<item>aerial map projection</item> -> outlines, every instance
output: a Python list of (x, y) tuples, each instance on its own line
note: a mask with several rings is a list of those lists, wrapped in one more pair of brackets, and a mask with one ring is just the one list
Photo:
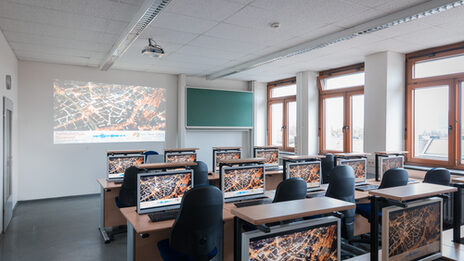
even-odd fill
[(381, 159), (380, 157), (381, 163), (381, 170), (380, 174), (382, 175), (388, 170), (392, 168), (402, 168), (403, 166), (403, 157), (382, 157)]
[(166, 113), (166, 106), (165, 89), (142, 86), (135, 86), (64, 80), (55, 80), (53, 85), (54, 89), (54, 144), (77, 143), (122, 142), (165, 141)]
[(388, 242), (389, 260), (413, 260), (440, 251), (441, 219), (441, 214), (440, 201), (410, 208), (397, 210), (390, 212), (388, 226)]
[(264, 188), (264, 177), (263, 179), (264, 172), (262, 167), (260, 168), (252, 168), (230, 169), (224, 169), (224, 193), (237, 191), (257, 189)]
[(318, 227), (308, 228), (302, 231), (279, 235), (257, 240), (251, 240), (249, 247), (249, 261), (274, 260), (301, 261), (313, 260), (322, 261), (337, 260), (337, 224), (331, 224)]
[(108, 158), (108, 169), (110, 177), (115, 174), (120, 174), (124, 173), (127, 168), (144, 163), (144, 157), (142, 156), (136, 156), (132, 157), (112, 157)]
[(140, 198), (141, 206), (146, 202), (163, 200), (167, 199), (171, 199), (182, 198), (183, 194), (187, 191), (192, 188), (191, 175), (192, 174), (186, 173), (185, 174), (165, 175), (160, 175), (140, 176)]
[(265, 158), (266, 160), (265, 164), (278, 164), (278, 158), (279, 154), (278, 150), (262, 150), (256, 152), (256, 157), (259, 158)]
[(219, 161), (222, 160), (240, 159), (241, 155), (241, 152), (234, 151), (232, 152), (216, 152), (216, 169), (219, 169)]
[(318, 163), (306, 163), (302, 164), (289, 164), (288, 170), (289, 174), (289, 177), (297, 177), (302, 178), (306, 182), (308, 187), (314, 186), (318, 186), (320, 183), (320, 164)]
[(357, 182), (362, 181), (365, 179), (366, 169), (366, 163), (365, 159), (360, 159), (356, 160), (352, 160), (342, 161), (341, 164), (343, 165), (347, 165), (352, 167), (354, 171), (355, 177), (355, 181)]
[(190, 153), (188, 154), (166, 154), (166, 161), (167, 163), (186, 162), (195, 162), (196, 160), (196, 154), (194, 153)]

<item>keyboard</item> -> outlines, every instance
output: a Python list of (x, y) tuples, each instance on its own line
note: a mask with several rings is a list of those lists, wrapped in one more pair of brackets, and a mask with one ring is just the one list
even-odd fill
[(359, 191), (368, 191), (378, 189), (379, 186), (377, 185), (370, 185), (372, 184), (369, 185), (357, 186), (355, 189)]
[(244, 207), (257, 205), (268, 204), (272, 203), (272, 201), (268, 198), (264, 198), (266, 199), (253, 200), (249, 201), (241, 202), (234, 203), (234, 205), (238, 208)]
[(174, 219), (176, 218), (179, 212), (179, 210), (169, 210), (171, 211), (166, 211), (149, 213), (148, 215), (151, 221), (152, 222), (156, 222)]

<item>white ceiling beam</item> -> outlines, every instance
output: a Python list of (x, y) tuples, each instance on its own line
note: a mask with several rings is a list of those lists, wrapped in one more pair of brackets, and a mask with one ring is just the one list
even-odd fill
[(431, 0), (390, 14), (334, 33), (328, 34), (319, 38), (310, 40), (292, 47), (286, 48), (276, 52), (218, 71), (205, 76), (210, 80), (224, 77), (252, 69), (262, 65), (311, 51), (315, 49), (319, 49), (338, 42), (346, 40), (365, 34), (381, 30), (393, 26), (447, 10), (464, 4), (464, 0), (459, 1), (453, 0)]
[(113, 45), (111, 50), (105, 57), (100, 65), (101, 70), (105, 71), (111, 68), (111, 67), (118, 58), (122, 56), (125, 52), (142, 33), (148, 26), (158, 15), (172, 0), (145, 0), (141, 7), (121, 35), (121, 37)]

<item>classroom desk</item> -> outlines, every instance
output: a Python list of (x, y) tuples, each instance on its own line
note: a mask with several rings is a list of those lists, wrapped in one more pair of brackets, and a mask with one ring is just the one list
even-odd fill
[[(141, 215), (137, 214), (136, 207), (121, 208), (120, 211), (127, 222), (127, 261), (157, 260), (161, 260), (161, 259), (157, 245), (158, 242), (169, 237), (170, 230), (174, 222), (175, 219), (157, 222), (151, 222), (147, 214)], [(222, 251), (219, 251), (218, 256), (222, 253), (223, 255), (223, 260), (233, 260), (233, 241), (229, 239), (233, 238), (233, 216), (230, 212), (228, 204), (224, 204), (223, 213), (224, 226), (223, 233), (223, 244)]]
[(463, 244), (464, 242), (463, 238), (461, 236), (461, 223), (460, 225), (461, 217), (461, 207), (462, 197), (461, 195), (462, 189), (464, 185), (464, 177), (453, 177), (452, 176), (451, 181), (456, 188), (458, 192), (454, 193), (453, 208), (453, 240), (451, 240), (455, 243)]
[(257, 226), (262, 226), (268, 223), (277, 222), (299, 218), (331, 213), (355, 208), (355, 204), (327, 197), (320, 197), (316, 198), (310, 198), (299, 200), (252, 206), (240, 208), (234, 208), (229, 211), (236, 216), (234, 219), (234, 244), (235, 260), (239, 260), (241, 252), (242, 228), (244, 224), (248, 223)]
[[(426, 183), (419, 183), (396, 187), (374, 190), (369, 191), (369, 193), (371, 204), (371, 237), (375, 239), (379, 237), (379, 211), (382, 211), (379, 207), (381, 197), (382, 198), (387, 199), (407, 205), (407, 202), (418, 199), (426, 198), (452, 192), (456, 192), (457, 188), (454, 187), (438, 185)], [(377, 240), (371, 240), (370, 248), (371, 250), (370, 256), (372, 261), (377, 261), (379, 256), (379, 246)], [(453, 219), (453, 223), (457, 222)]]
[(112, 182), (107, 181), (105, 178), (97, 179), (97, 181), (100, 186), (100, 217), (99, 230), (102, 236), (105, 243), (109, 243), (111, 240), (108, 234), (108, 230), (112, 227), (122, 226), (126, 224), (125, 220), (115, 203), (115, 199), (119, 194), (120, 188), (122, 184), (119, 184)]
[[(275, 190), (280, 182), (283, 181), (283, 171), (281, 170), (272, 170), (270, 171), (265, 171), (265, 176), (266, 174), (265, 181), (265, 190)], [(210, 182), (210, 184), (214, 185), (220, 188), (220, 177), (219, 173), (214, 172), (210, 171), (208, 174), (208, 179)]]

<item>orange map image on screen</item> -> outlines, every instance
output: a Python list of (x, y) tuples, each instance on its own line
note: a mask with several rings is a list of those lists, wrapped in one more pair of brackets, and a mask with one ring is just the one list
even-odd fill
[(216, 169), (220, 168), (219, 167), (219, 161), (223, 160), (240, 159), (241, 153), (239, 152), (216, 152)]
[(304, 261), (310, 260), (325, 261), (337, 260), (337, 225), (333, 225), (318, 227), (290, 234), (286, 234), (264, 239), (250, 241), (249, 254), (249, 261), (275, 261), (279, 260)]
[(177, 175), (166, 175), (154, 176), (140, 177), (140, 202), (152, 201), (157, 200), (165, 199), (178, 198), (182, 197), (185, 192), (191, 189), (192, 185), (191, 178), (191, 174), (179, 174)]
[(228, 169), (224, 171), (224, 192), (237, 191), (264, 188), (264, 183), (263, 174), (264, 176), (263, 168), (253, 168), (249, 169), (240, 169), (230, 170)]
[(346, 165), (347, 165), (352, 167), (354, 171), (355, 177), (355, 179), (364, 178), (366, 173), (365, 164), (365, 160), (354, 160), (352, 161), (346, 161), (341, 164)]
[(310, 163), (307, 164), (293, 165), (292, 165), (288, 168), (289, 173), (289, 177), (298, 177), (304, 179), (307, 184), (314, 183), (319, 183), (320, 181), (320, 164)]
[(130, 86), (124, 85), (74, 81), (67, 81), (55, 80), (54, 85), (54, 131), (149, 131), (160, 130), (164, 131), (166, 126), (166, 108), (165, 89), (140, 86)]
[(166, 162), (170, 163), (185, 162), (195, 162), (196, 160), (196, 154), (170, 154), (166, 155)]
[(271, 151), (258, 151), (256, 152), (257, 158), (265, 158), (266, 160), (265, 164), (278, 164), (278, 159), (279, 153), (277, 150), (273, 150)]
[(113, 158), (109, 158), (108, 162), (108, 166), (109, 174), (124, 173), (126, 169), (132, 166), (143, 164), (144, 159), (142, 155), (138, 157), (127, 157)]
[(390, 157), (386, 157), (382, 159), (382, 167), (383, 173), (380, 174), (382, 174), (386, 172), (388, 170), (394, 168), (402, 168), (403, 166), (403, 158), (399, 157), (394, 157), (388, 158)]

